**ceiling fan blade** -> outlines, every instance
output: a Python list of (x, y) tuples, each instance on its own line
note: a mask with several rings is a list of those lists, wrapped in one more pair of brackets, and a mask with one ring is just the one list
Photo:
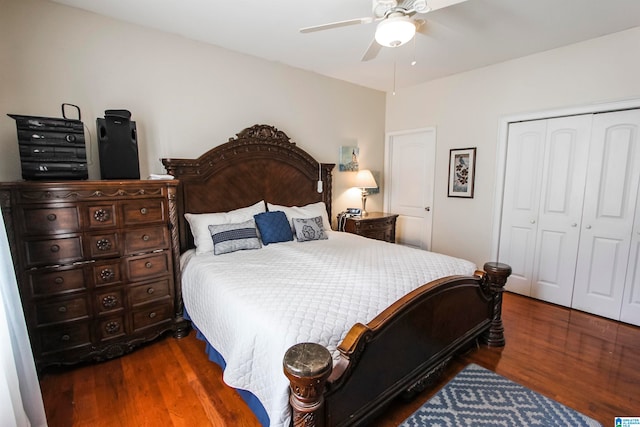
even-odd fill
[(381, 45), (377, 43), (375, 39), (373, 39), (364, 55), (360, 61), (365, 62), (374, 59), (378, 54), (381, 51), (382, 47)]
[(301, 33), (307, 33), (348, 26), (355, 25), (363, 24), (367, 24), (372, 22), (376, 19), (372, 17), (366, 17), (364, 18), (360, 18), (336, 22), (320, 25), (302, 28), (300, 30)]
[(426, 21), (422, 19), (414, 19), (414, 21), (416, 28), (416, 33), (427, 35), (427, 34), (429, 30)]

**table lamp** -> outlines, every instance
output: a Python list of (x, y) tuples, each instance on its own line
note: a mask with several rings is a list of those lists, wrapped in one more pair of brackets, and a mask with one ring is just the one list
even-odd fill
[(356, 176), (354, 187), (360, 188), (362, 193), (362, 210), (361, 215), (366, 217), (366, 199), (369, 194), (367, 189), (373, 188), (377, 188), (378, 186), (370, 170), (365, 169), (358, 172)]

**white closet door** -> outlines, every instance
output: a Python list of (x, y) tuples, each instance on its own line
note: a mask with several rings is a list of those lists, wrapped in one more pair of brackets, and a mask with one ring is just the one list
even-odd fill
[(640, 174), (640, 151), (638, 133), (640, 126), (640, 109), (594, 115), (582, 224), (574, 291), (572, 306), (578, 309), (616, 319), (620, 317), (622, 301), (630, 249)]
[(570, 307), (573, 293), (575, 269), (580, 235), (580, 227), (588, 159), (592, 115), (571, 116), (548, 120), (545, 145), (544, 166), (542, 176), (541, 191), (531, 289), (531, 297)]
[(499, 249), (499, 260), (510, 265), (512, 269), (506, 288), (511, 291), (525, 295), (530, 295), (532, 278), (540, 192), (540, 188), (546, 131), (546, 120), (514, 123), (509, 125), (507, 157)]

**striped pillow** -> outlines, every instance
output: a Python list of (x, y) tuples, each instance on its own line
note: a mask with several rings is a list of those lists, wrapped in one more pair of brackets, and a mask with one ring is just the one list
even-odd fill
[(217, 255), (234, 252), (239, 250), (256, 249), (260, 249), (262, 246), (258, 237), (254, 218), (244, 222), (238, 223), (215, 225), (208, 226), (213, 242), (214, 250), (214, 254)]

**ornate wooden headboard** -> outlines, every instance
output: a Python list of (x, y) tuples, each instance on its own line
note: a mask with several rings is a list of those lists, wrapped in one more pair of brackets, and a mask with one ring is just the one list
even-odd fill
[[(332, 171), (335, 164), (321, 164), (303, 150), (296, 146), (285, 133), (270, 125), (255, 125), (242, 131), (225, 143), (210, 150), (196, 159), (161, 159), (166, 171), (180, 180), (178, 192), (178, 204), (180, 243), (181, 252), (193, 247), (193, 239), (183, 213), (224, 212), (253, 204), (261, 200), (275, 204), (291, 206), (295, 205), (299, 206), (320, 201), (325, 202), (330, 219), (331, 217), (332, 183)], [(323, 193), (317, 193), (317, 185), (320, 167), (323, 184)]]

